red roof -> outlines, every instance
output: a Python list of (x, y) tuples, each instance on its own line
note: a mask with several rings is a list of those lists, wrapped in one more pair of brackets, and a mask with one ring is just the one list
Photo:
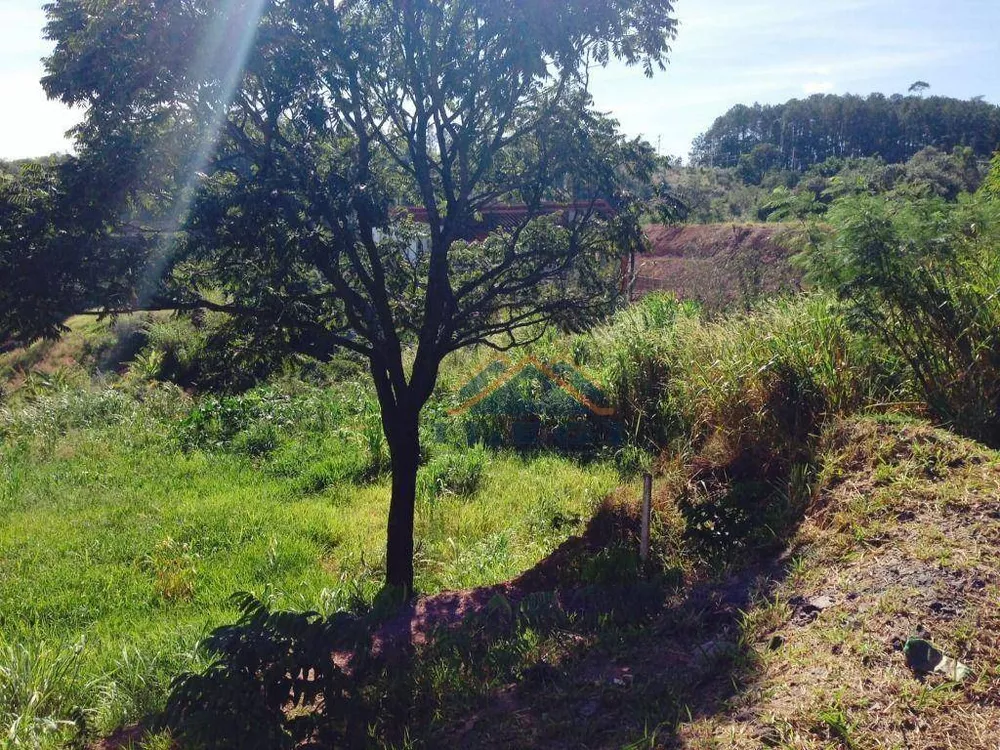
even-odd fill
[[(536, 208), (521, 204), (496, 203), (484, 207), (478, 212), (477, 217), (461, 235), (468, 240), (481, 240), (491, 233), (500, 230), (512, 231), (523, 225), (527, 219), (540, 216), (560, 215), (560, 222), (567, 223), (570, 219), (569, 214), (575, 211), (592, 211), (605, 218), (613, 216), (615, 212), (612, 206), (604, 200), (578, 201), (570, 203), (550, 202), (543, 202)], [(416, 222), (429, 224), (427, 209), (421, 206), (408, 206), (403, 208)]]

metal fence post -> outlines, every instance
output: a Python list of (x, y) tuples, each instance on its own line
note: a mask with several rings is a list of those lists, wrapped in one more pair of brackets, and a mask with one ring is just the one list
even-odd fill
[(643, 561), (647, 560), (649, 552), (650, 540), (651, 505), (652, 493), (652, 474), (647, 472), (643, 477), (643, 499), (641, 525), (640, 556)]

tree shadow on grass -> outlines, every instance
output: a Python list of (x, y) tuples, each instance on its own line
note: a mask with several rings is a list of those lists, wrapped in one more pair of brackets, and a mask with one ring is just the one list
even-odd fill
[(578, 590), (559, 595), (573, 618), (569, 627), (551, 637), (550, 657), (542, 656), (514, 679), (485, 695), (479, 708), (428, 733), (428, 746), (448, 745), (465, 748), (562, 747), (670, 747), (676, 740), (676, 727), (683, 721), (714, 713), (736, 695), (754, 672), (754, 654), (741, 640), (740, 617), (757, 603), (766, 601), (788, 571), (788, 554), (765, 558), (730, 576), (670, 591), (655, 612), (642, 605), (649, 592), (626, 586), (584, 599), (604, 606), (589, 612), (579, 606)]
[[(740, 638), (740, 614), (767, 597), (787, 572), (788, 554), (745, 548), (746, 562), (730, 575), (688, 575), (657, 556), (641, 562), (637, 551), (638, 521), (634, 510), (606, 502), (580, 536), (573, 537), (517, 579), (493, 586), (424, 597), (384, 618), (376, 608), (364, 613), (338, 613), (328, 618), (312, 613), (279, 613), (247, 598), (240, 623), (217, 630), (208, 641), (217, 661), (206, 673), (179, 678), (170, 702), (169, 723), (178, 735), (209, 747), (442, 747), (571, 747), (670, 746), (677, 724), (693, 716), (710, 714), (740, 690), (741, 681), (753, 672), (753, 657)], [(732, 545), (734, 537), (719, 526), (720, 541)]]

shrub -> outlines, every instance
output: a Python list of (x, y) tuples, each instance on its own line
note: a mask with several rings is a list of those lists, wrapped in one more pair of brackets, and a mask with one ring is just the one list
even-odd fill
[(1000, 199), (1000, 149), (993, 156), (991, 163), (991, 167), (984, 181), (982, 189), (985, 194), (996, 199)]
[(472, 497), (479, 487), (490, 455), (483, 445), (476, 445), (470, 448), (457, 452), (449, 451), (433, 457), (419, 470), (418, 477), (419, 495), (429, 501), (433, 501), (442, 494), (446, 494), (462, 497)]
[(140, 403), (121, 391), (110, 389), (95, 390), (64, 390), (36, 398), (15, 408), (0, 409), (0, 432), (16, 436), (46, 437), (52, 439), (72, 429), (91, 429), (106, 426), (121, 426), (139, 422), (150, 416)]
[[(343, 612), (324, 617), (317, 613), (273, 611), (249, 594), (234, 595), (242, 615), (236, 624), (215, 629), (202, 645), (203, 650), (215, 658), (203, 671), (183, 673), (173, 683), (165, 714), (169, 725), (180, 739), (200, 747), (275, 750), (307, 745), (324, 747), (363, 746), (370, 716), (359, 691), (370, 646), (367, 626), (360, 618)], [(354, 653), (351, 676), (345, 673), (331, 657), (338, 650)]]
[(156, 545), (153, 552), (144, 559), (145, 566), (153, 574), (155, 581), (155, 589), (158, 595), (167, 601), (190, 600), (194, 595), (197, 576), (197, 555), (192, 552), (188, 543), (180, 543), (168, 537)]
[(361, 413), (361, 424), (360, 435), (363, 448), (367, 457), (368, 464), (366, 472), (369, 477), (375, 477), (388, 471), (390, 466), (390, 459), (387, 441), (381, 420), (381, 413), (380, 408), (376, 400), (372, 398), (365, 398)]
[(256, 458), (265, 457), (269, 455), (278, 447), (279, 439), (277, 431), (273, 424), (264, 423), (254, 425), (250, 428), (238, 434), (233, 441), (233, 447), (235, 451)]
[(860, 196), (839, 201), (828, 215), (833, 229), (806, 254), (813, 278), (830, 287), (845, 301), (850, 319), (858, 329), (878, 337), (907, 365), (931, 410), (959, 430), (996, 446), (1000, 443), (1000, 211), (1000, 202), (985, 194), (964, 197), (955, 204), (932, 198), (903, 201), (885, 197)]

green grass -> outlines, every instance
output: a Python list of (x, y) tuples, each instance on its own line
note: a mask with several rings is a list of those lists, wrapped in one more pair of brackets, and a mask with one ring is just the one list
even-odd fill
[[(159, 711), (172, 677), (201, 665), (195, 646), (206, 633), (238, 618), (231, 594), (249, 590), (273, 607), (327, 612), (375, 595), (381, 585), (389, 488), (386, 448), (370, 389), (341, 374), (331, 388), (285, 374), (242, 396), (188, 395), (175, 386), (149, 383), (142, 353), (131, 373), (88, 383), (64, 378), (18, 390), (0, 410), (0, 730), (29, 745), (39, 735), (58, 745), (85, 723), (94, 737)], [(668, 568), (709, 575), (690, 529), (703, 509), (762, 527), (734, 546), (728, 532), (718, 535), (735, 565), (780, 544), (794, 529), (814, 491), (816, 438), (834, 416), (908, 400), (912, 387), (889, 352), (850, 329), (834, 299), (815, 294), (767, 304), (749, 313), (706, 322), (692, 307), (656, 295), (621, 313), (591, 335), (543, 337), (529, 353), (551, 363), (568, 362), (612, 397), (632, 439), (661, 456), (657, 460), (619, 450), (616, 468), (606, 448), (599, 459), (581, 463), (547, 451), (529, 455), (458, 445), (457, 422), (447, 414), (462, 386), (493, 357), (484, 349), (459, 353), (445, 363), (439, 388), (423, 416), (425, 459), (418, 480), (415, 564), (417, 589), (427, 593), (499, 583), (530, 568), (588, 521), (599, 503), (639, 464), (661, 472), (655, 554)], [(591, 646), (559, 645), (526, 632), (471, 662), (459, 651), (430, 665), (422, 694), (457, 721), (473, 703), (517, 676), (549, 649), (583, 659)], [(658, 678), (649, 680), (644, 727), (675, 723), (681, 707)], [(593, 632), (582, 622), (586, 642), (613, 651), (636, 640), (607, 617)], [(861, 512), (850, 549), (875, 545), (885, 532), (876, 507)], [(616, 569), (613, 549), (581, 567), (582, 584), (603, 580), (600, 565)], [(720, 481), (697, 496), (687, 480), (693, 467)], [(51, 371), (51, 351), (35, 365)], [(30, 702), (34, 693), (48, 695), (44, 704)]]
[[(275, 447), (263, 453), (248, 449), (246, 436), (260, 430), (256, 422), (213, 450), (183, 449), (176, 415), (186, 414), (184, 400), (158, 412), (153, 398), (143, 404), (123, 393), (103, 391), (93, 393), (55, 394), (6, 413), (7, 439), (0, 450), (0, 645), (15, 654), (55, 654), (39, 660), (70, 659), (80, 679), (66, 680), (51, 715), (68, 720), (76, 706), (87, 709), (89, 722), (103, 732), (159, 706), (170, 677), (192, 664), (194, 644), (213, 627), (233, 621), (236, 612), (227, 599), (236, 591), (252, 591), (283, 607), (328, 608), (350, 591), (372, 596), (381, 580), (389, 486), (385, 475), (364, 478), (355, 468), (369, 464), (355, 415), (341, 408), (345, 423), (320, 430), (302, 414), (274, 431)], [(582, 465), (554, 456), (522, 457), (483, 450), (478, 480), (461, 482), (458, 493), (445, 486), (419, 503), (417, 523), (417, 587), (424, 592), (497, 583), (527, 569), (577, 529), (618, 479), (609, 464)], [(439, 457), (430, 466), (450, 464)]]

